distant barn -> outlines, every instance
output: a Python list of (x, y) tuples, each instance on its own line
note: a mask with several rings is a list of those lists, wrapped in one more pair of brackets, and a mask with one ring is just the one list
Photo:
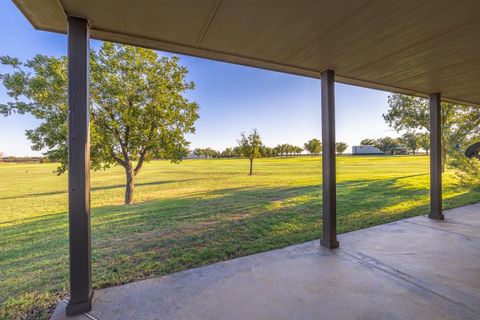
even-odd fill
[(408, 151), (406, 147), (404, 146), (395, 146), (386, 151), (385, 154), (394, 155), (404, 155), (408, 154)]
[(359, 146), (353, 146), (352, 149), (352, 154), (355, 155), (375, 155), (384, 154), (381, 150), (371, 145), (361, 145)]

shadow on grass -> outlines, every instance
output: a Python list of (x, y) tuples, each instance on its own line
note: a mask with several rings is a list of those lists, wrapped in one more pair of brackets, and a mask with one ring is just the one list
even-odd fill
[[(0, 197), (0, 200), (8, 200), (17, 199), (23, 197), (31, 197), (50, 196), (54, 195), (67, 194), (67, 188), (63, 189), (65, 190), (48, 192), (32, 193), (19, 195), (6, 197)], [(172, 183), (186, 182), (193, 181), (199, 179), (185, 179), (181, 180), (167, 180), (147, 182), (139, 182), (135, 184), (136, 187), (145, 186), (160, 185)], [(100, 186), (91, 188), (91, 191), (118, 189), (120, 188), (123, 189), (125, 188), (125, 184), (115, 184), (117, 185)]]
[[(321, 234), (321, 184), (307, 186), (239, 188), (220, 189), (189, 197), (163, 199), (126, 206), (106, 206), (92, 210), (92, 240), (94, 287), (100, 288), (178, 271), (211, 263), (319, 238)], [(59, 213), (32, 219), (12, 226), (0, 227), (0, 246), (2, 250), (0, 262), (0, 302), (13, 299), (31, 291), (62, 293), (66, 292), (68, 276), (68, 224), (67, 213)], [(337, 227), (340, 233), (427, 213), (429, 194), (428, 188), (408, 188), (399, 181), (413, 176), (404, 176), (385, 180), (358, 180), (342, 182), (337, 185), (338, 219)], [(445, 200), (445, 207), (476, 202), (480, 199), (480, 191), (473, 191)]]

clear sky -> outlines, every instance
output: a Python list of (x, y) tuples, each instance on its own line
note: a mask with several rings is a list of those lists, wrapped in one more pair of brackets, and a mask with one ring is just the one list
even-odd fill
[[(302, 146), (308, 139), (321, 137), (320, 88), (319, 80), (185, 56), (181, 56), (181, 63), (188, 67), (190, 80), (195, 81), (196, 89), (187, 96), (200, 104), (200, 118), (196, 124), (196, 134), (188, 136), (192, 148), (207, 146), (219, 150), (236, 145), (236, 140), (241, 132), (247, 132), (254, 128), (258, 129), (264, 143), (269, 146), (286, 143)], [(375, 138), (398, 135), (385, 124), (382, 115), (387, 109), (387, 98), (389, 93), (340, 84), (336, 84), (336, 140), (348, 143), (350, 151), (352, 145), (358, 144), (363, 138)], [(10, 1), (0, 1), (0, 55), (9, 55), (23, 60), (28, 59), (39, 53), (58, 56), (66, 55), (66, 36), (35, 30)], [(25, 138), (25, 130), (35, 128), (39, 122), (31, 116), (23, 115), (16, 115), (5, 118), (0, 115), (0, 151), (7, 155), (31, 156), (40, 154), (31, 150), (29, 141)], [(0, 104), (9, 100), (4, 87), (0, 84)], [(97, 47), (101, 44), (97, 41), (92, 41), (92, 46)], [(0, 65), (0, 72), (5, 72), (6, 68)]]

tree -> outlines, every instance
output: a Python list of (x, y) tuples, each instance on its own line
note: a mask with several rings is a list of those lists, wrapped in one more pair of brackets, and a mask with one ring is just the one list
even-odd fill
[(279, 146), (278, 144), (276, 148), (275, 146), (276, 152), (281, 157), (282, 157), (287, 154), (288, 150), (288, 145), (284, 144), (279, 144)]
[(210, 149), (211, 151), (211, 157), (214, 158), (220, 158), (221, 156), (221, 152), (220, 152), (216, 150)]
[(274, 149), (264, 145), (261, 145), (259, 149), (259, 152), (262, 157), (272, 157), (274, 154)]
[[(447, 152), (450, 147), (463, 142), (470, 136), (480, 131), (480, 114), (478, 107), (472, 106), (459, 105), (449, 102), (442, 101), (441, 106), (442, 148), (442, 171), (444, 173), (447, 155)], [(430, 129), (429, 122), (429, 105), (427, 99), (400, 94), (391, 94), (388, 99), (389, 109), (387, 113), (383, 115), (386, 122), (393, 128), (398, 131), (405, 130), (426, 130), (428, 133)]]
[(412, 151), (413, 155), (415, 155), (420, 146), (420, 135), (414, 132), (408, 132), (404, 134), (403, 134), (401, 139), (404, 144), (408, 150)]
[[(194, 124), (198, 117), (198, 105), (183, 97), (186, 91), (194, 89), (194, 83), (186, 81), (187, 69), (180, 65), (177, 57), (160, 57), (152, 50), (109, 43), (104, 43), (98, 52), (93, 50), (90, 55), (91, 99), (90, 111), (91, 117), (91, 167), (95, 170), (107, 168), (113, 165), (120, 165), (124, 168), (126, 177), (125, 204), (133, 203), (134, 180), (144, 164), (154, 158), (167, 159), (177, 163), (187, 154), (189, 142), (185, 138), (185, 133), (194, 133)], [(34, 150), (48, 149), (45, 153), (51, 161), (59, 161), (61, 164), (57, 171), (61, 175), (68, 167), (68, 122), (66, 57), (57, 58), (37, 54), (32, 60), (24, 62), (8, 57), (0, 57), (0, 63), (13, 67), (13, 72), (0, 75), (11, 101), (0, 105), (0, 113), (7, 116), (15, 112), (21, 114), (29, 113), (42, 121), (38, 128), (26, 131), (27, 137), (32, 141)]]
[(281, 156), (278, 146), (277, 144), (277, 146), (272, 148), (272, 156), (279, 156), (279, 155)]
[(377, 143), (375, 139), (370, 139), (366, 138), (368, 139), (363, 139), (360, 143), (360, 145), (365, 146), (369, 145), (370, 146), (375, 146)]
[(238, 158), (242, 157), (241, 148), (240, 146), (237, 146), (233, 148), (232, 152), (232, 156)]
[(308, 142), (303, 145), (306, 151), (307, 151), (311, 154), (312, 158), (313, 156), (322, 152), (322, 142), (320, 142), (320, 140), (314, 138), (314, 139), (309, 140)]
[(480, 158), (476, 157), (469, 158), (465, 156), (465, 149), (472, 144), (480, 141), (480, 135), (478, 134), (467, 139), (462, 145), (458, 145), (454, 147), (449, 150), (449, 165), (453, 168), (460, 179), (459, 180), (460, 184), (468, 186), (474, 186), (478, 188), (480, 185)]
[(249, 175), (251, 176), (253, 173), (253, 162), (254, 158), (260, 157), (259, 149), (262, 144), (260, 136), (257, 130), (253, 129), (249, 136), (242, 132), (240, 139), (237, 140), (240, 148), (240, 154), (249, 159), (250, 163), (250, 168)]
[(338, 142), (334, 144), (336, 145), (335, 146), (336, 152), (340, 154), (341, 156), (344, 153), (348, 146), (349, 145), (343, 142)]
[(193, 153), (194, 153), (195, 156), (199, 157), (203, 157), (204, 155), (204, 149), (200, 148), (195, 148)]
[(381, 138), (377, 139), (374, 145), (376, 147), (382, 151), (383, 152), (387, 152), (393, 149), (394, 148), (399, 146), (399, 144), (398, 140), (390, 137), (383, 137), (385, 138)]
[(315, 138), (308, 141), (308, 142), (304, 144), (304, 149), (310, 153), (312, 157), (322, 152), (322, 144), (320, 140)]
[(204, 154), (207, 159), (209, 159), (217, 157), (218, 153), (217, 151), (212, 149), (213, 148), (208, 147), (203, 150), (204, 152)]
[(296, 151), (296, 147), (290, 144), (286, 144), (286, 151), (287, 155), (292, 156)]
[(194, 154), (198, 157), (203, 157), (206, 159), (217, 158), (219, 157), (221, 153), (209, 147), (205, 148), (197, 148), (194, 150)]
[(429, 133), (424, 132), (419, 134), (419, 146), (425, 151), (427, 155), (429, 154), (430, 144), (430, 138)]
[(292, 149), (294, 154), (297, 155), (301, 154), (304, 149), (301, 147), (297, 146), (293, 146), (293, 148)]
[(282, 144), (281, 147), (282, 147), (281, 150), (282, 150), (284, 155), (286, 156), (284, 157), (288, 157), (291, 151), (291, 145), (289, 144)]
[(233, 149), (231, 148), (226, 148), (223, 152), (222, 150), (221, 157), (226, 158), (231, 158), (233, 155)]

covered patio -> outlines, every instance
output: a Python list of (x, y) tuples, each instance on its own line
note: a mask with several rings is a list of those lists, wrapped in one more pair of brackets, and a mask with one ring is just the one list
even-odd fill
[[(443, 222), (442, 204), (441, 147), (441, 101), (480, 105), (480, 2), (475, 0), (453, 1), (447, 0), (402, 1), (254, 0), (241, 1), (229, 0), (124, 1), (106, 0), (13, 0), (35, 28), (68, 34), (69, 83), (69, 195), (70, 253), (70, 298), (66, 306), (61, 303), (55, 317), (61, 314), (75, 315), (91, 311), (93, 295), (91, 273), (89, 146), (89, 38), (140, 46), (321, 79), (321, 95), (323, 156), (322, 160), (323, 190), (323, 229), (321, 245), (310, 243), (132, 285), (99, 291), (91, 314), (108, 319), (138, 318), (267, 318), (316, 318), (320, 311), (325, 318), (438, 318), (479, 318), (479, 293), (478, 216), (469, 212), (479, 207), (464, 208), (467, 214), (453, 213)], [(342, 250), (331, 250), (339, 247), (336, 232), (335, 98), (334, 81), (376, 89), (428, 97), (430, 102), (430, 220), (419, 218), (356, 232), (342, 236)], [(460, 277), (444, 286), (441, 278)], [(404, 249), (403, 259), (394, 259)], [(386, 306), (391, 303), (398, 309), (389, 310)], [(140, 298), (144, 296), (157, 298), (151, 300)]]
[[(210, 320), (231, 319), (409, 319), (480, 319), (480, 203), (447, 211), (443, 222), (421, 216), (340, 235), (341, 247), (335, 251), (323, 248), (315, 241), (219, 263), (166, 276), (96, 291), (92, 312), (70, 318), (75, 320), (100, 319), (195, 319)], [(66, 301), (61, 301), (51, 320), (65, 320)]]

